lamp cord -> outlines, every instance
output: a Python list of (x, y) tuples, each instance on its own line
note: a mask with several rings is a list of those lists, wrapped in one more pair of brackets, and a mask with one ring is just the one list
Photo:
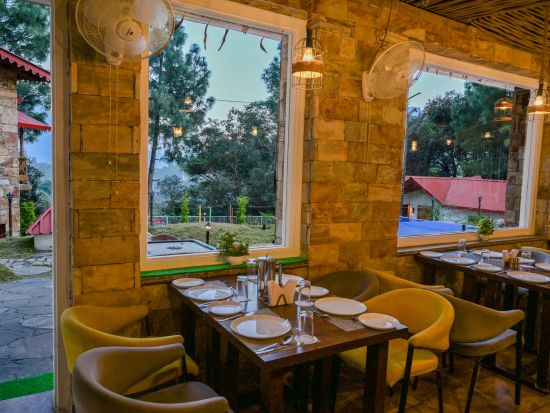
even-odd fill
[(547, 46), (548, 26), (548, 12), (549, 6), (547, 5), (545, 6), (544, 23), (543, 48), (542, 59), (541, 68), (540, 83), (543, 84), (546, 76), (546, 50)]

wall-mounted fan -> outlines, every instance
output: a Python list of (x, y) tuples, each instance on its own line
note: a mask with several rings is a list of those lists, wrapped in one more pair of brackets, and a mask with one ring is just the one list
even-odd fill
[(164, 49), (170, 40), (173, 33), (175, 24), (173, 10), (168, 0), (79, 0), (76, 7), (76, 18), (79, 31), (88, 44), (95, 50), (105, 56), (107, 61), (114, 66), (118, 66), (124, 61), (136, 61), (156, 55)]
[(409, 88), (418, 78), (424, 65), (425, 51), (422, 45), (415, 41), (404, 41), (389, 48), (380, 55), (370, 69), (370, 71), (363, 72), (363, 96), (365, 101), (369, 102), (376, 98), (387, 99), (399, 96), (407, 92)]

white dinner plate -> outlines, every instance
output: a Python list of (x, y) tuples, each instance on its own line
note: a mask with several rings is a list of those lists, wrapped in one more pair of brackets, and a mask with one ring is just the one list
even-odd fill
[(485, 263), (479, 263), (474, 265), (473, 266), (473, 267), (482, 271), (491, 272), (497, 272), (501, 271), (501, 268), (497, 266), (491, 264)]
[(338, 297), (326, 297), (315, 301), (315, 307), (320, 310), (327, 313), (335, 315), (344, 316), (354, 316), (362, 313), (366, 311), (367, 309), (366, 305), (358, 301), (346, 298)]
[(175, 286), (179, 288), (188, 288), (198, 286), (200, 286), (204, 284), (204, 280), (199, 278), (178, 278), (180, 279), (173, 280), (172, 283)]
[[(283, 274), (282, 277), (283, 286), (286, 282), (290, 280), (294, 280), (298, 282), (299, 284), (302, 280), (303, 282), (303, 278), (299, 276), (290, 274)], [(277, 277), (276, 279), (278, 279)]]
[(538, 263), (534, 264), (536, 267), (545, 271), (550, 271), (550, 263)]
[[(489, 251), (489, 258), (494, 259), (502, 258), (502, 252), (493, 251)], [(474, 250), (473, 253), (475, 253), (477, 255), (481, 255), (481, 250)]]
[(383, 314), (377, 313), (366, 313), (362, 314), (358, 317), (359, 321), (368, 327), (378, 330), (388, 330), (397, 327), (399, 323), (397, 319), (391, 316)]
[(245, 316), (237, 318), (231, 322), (230, 326), (233, 331), (238, 334), (245, 337), (255, 339), (267, 339), (279, 337), (287, 333), (292, 329), (289, 321), (276, 316), (261, 314), (259, 315)]
[(209, 301), (222, 300), (230, 297), (233, 295), (233, 291), (228, 287), (212, 285), (203, 285), (189, 288), (185, 290), (184, 295), (192, 299), (200, 301)]
[(443, 261), (459, 265), (469, 265), (474, 264), (477, 262), (475, 260), (470, 258), (464, 257), (446, 256), (439, 258)]
[[(314, 298), (319, 297), (325, 296), (325, 295), (329, 294), (329, 290), (323, 287), (317, 286), (311, 286), (311, 289), (310, 296)], [(308, 292), (309, 288), (303, 288), (301, 291), (303, 296), (308, 294)]]
[(437, 258), (441, 257), (443, 254), (439, 252), (431, 251), (421, 251), (420, 254), (421, 255), (426, 257)]
[(534, 273), (518, 271), (508, 271), (507, 274), (510, 277), (519, 280), (535, 283), (545, 283), (550, 282), (550, 277), (543, 275)]
[(209, 303), (207, 307), (209, 312), (215, 315), (225, 316), (229, 316), (234, 315), (240, 313), (243, 309), (240, 303), (235, 301), (216, 301)]

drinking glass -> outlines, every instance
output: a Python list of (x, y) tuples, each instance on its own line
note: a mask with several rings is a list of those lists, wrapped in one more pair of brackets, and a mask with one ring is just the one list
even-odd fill
[(311, 300), (311, 285), (310, 281), (306, 280), (302, 280), (299, 287), (298, 294), (298, 298), (295, 302), (296, 306), (305, 308), (310, 307), (314, 304)]
[(238, 275), (237, 278), (236, 291), (236, 295), (235, 299), (238, 301), (248, 300), (248, 277), (244, 275)]
[(490, 250), (488, 249), (482, 249), (481, 252), (481, 256), (480, 263), (488, 263), (488, 261), (490, 257)]
[(247, 276), (250, 281), (256, 281), (257, 279), (257, 260), (253, 258), (249, 258), (251, 259), (247, 259)]
[(527, 250), (522, 250), (521, 254), (521, 258), (525, 259), (524, 260), (522, 264), (522, 266), (528, 267), (532, 267), (532, 260), (531, 262), (532, 255), (531, 251)]
[(313, 311), (303, 310), (299, 312), (297, 331), (297, 335), (294, 337), (296, 342), (298, 345), (309, 344), (316, 342), (317, 340), (314, 334), (314, 315)]
[(465, 255), (467, 251), (466, 250), (466, 239), (459, 239), (457, 245), (457, 247), (458, 255), (461, 256)]

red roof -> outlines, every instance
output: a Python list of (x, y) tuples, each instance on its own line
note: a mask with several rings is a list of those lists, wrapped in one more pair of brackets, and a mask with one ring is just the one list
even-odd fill
[(405, 182), (405, 192), (409, 192), (417, 189), (421, 189), (437, 200), (441, 205), (463, 209), (477, 210), (479, 206), (479, 197), (481, 197), (481, 210), (488, 212), (505, 212), (505, 205), (507, 182), (504, 180), (494, 180), (484, 179), (478, 176), (461, 178), (443, 177), (407, 176)]
[(45, 81), (49, 82), (51, 78), (50, 72), (2, 48), (0, 48), (0, 64), (13, 66), (17, 71), (18, 79)]
[(52, 208), (51, 206), (27, 229), (26, 233), (29, 235), (52, 234)]
[(39, 130), (50, 131), (52, 128), (48, 125), (29, 116), (21, 112), (18, 112), (18, 127), (26, 129), (35, 129)]

